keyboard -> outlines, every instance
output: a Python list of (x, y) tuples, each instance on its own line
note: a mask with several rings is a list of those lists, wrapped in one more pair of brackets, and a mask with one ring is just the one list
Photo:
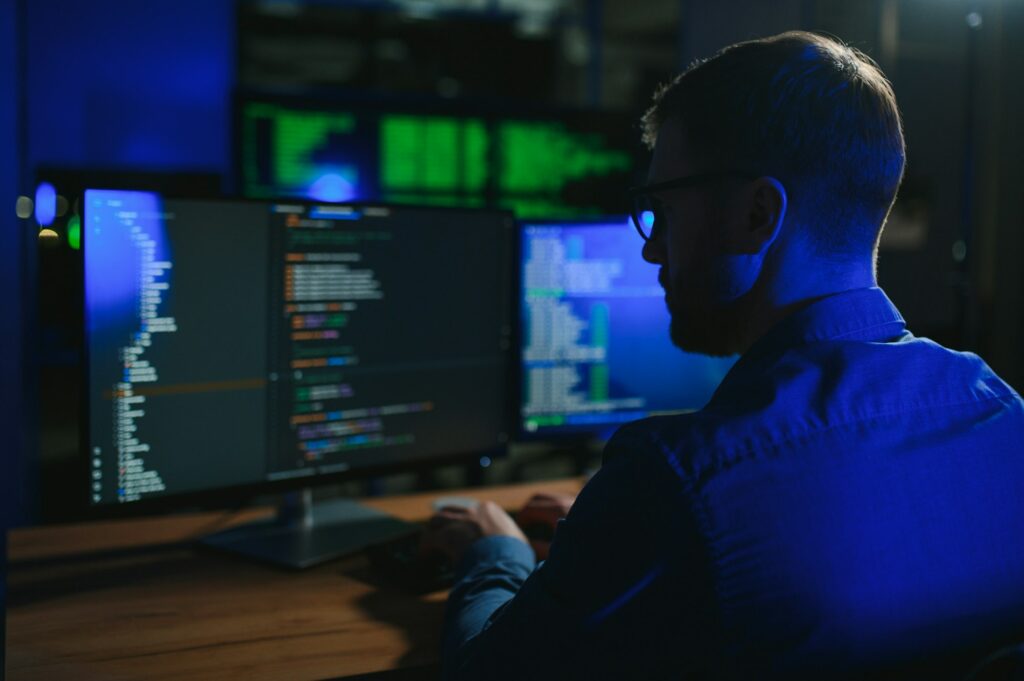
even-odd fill
[(455, 582), (454, 568), (444, 555), (436, 553), (423, 554), (420, 550), (420, 532), (415, 532), (386, 542), (368, 547), (366, 552), (376, 573), (384, 581), (398, 585), (402, 589), (419, 594), (449, 589)]

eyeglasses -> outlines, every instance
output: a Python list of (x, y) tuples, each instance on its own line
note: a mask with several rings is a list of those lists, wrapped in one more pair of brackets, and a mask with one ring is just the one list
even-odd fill
[(686, 188), (730, 177), (753, 179), (758, 175), (744, 171), (720, 171), (686, 176), (667, 181), (633, 187), (628, 190), (632, 207), (631, 214), (633, 224), (644, 241), (648, 241), (656, 236), (664, 222), (662, 203), (654, 194), (669, 190)]

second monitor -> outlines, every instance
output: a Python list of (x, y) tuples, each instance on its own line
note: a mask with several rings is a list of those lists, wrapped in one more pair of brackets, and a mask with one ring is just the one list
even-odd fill
[(528, 223), (522, 226), (521, 299), (520, 307), (522, 362), (521, 391), (521, 431), (538, 436), (583, 435), (607, 436), (622, 423), (659, 413), (694, 411), (704, 407), (736, 358), (715, 358), (683, 352), (672, 345), (669, 336), (669, 317), (655, 267), (641, 258), (642, 245), (628, 219), (615, 217), (578, 222)]

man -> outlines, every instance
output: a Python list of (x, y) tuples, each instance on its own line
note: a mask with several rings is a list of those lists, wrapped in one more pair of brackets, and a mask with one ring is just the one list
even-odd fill
[(959, 673), (942, 655), (964, 651), (955, 663), (966, 664), (1024, 630), (1024, 402), (976, 356), (954, 352), (914, 336), (874, 280), (878, 238), (904, 171), (904, 145), (899, 112), (889, 83), (869, 58), (829, 38), (798, 32), (732, 46), (690, 69), (657, 94), (644, 122), (653, 153), (648, 186), (635, 191), (645, 259), (659, 266), (675, 344), (688, 351), (742, 355), (705, 409), (694, 414), (646, 419), (623, 427), (608, 444), (602, 466), (557, 529), (548, 560), (539, 566), (513, 520), (491, 503), (472, 510), (447, 509), (434, 520), (431, 539), (460, 561), (444, 633), (444, 667), (449, 679), (579, 679), (738, 678), (861, 675), (896, 669), (909, 676), (922, 664)]

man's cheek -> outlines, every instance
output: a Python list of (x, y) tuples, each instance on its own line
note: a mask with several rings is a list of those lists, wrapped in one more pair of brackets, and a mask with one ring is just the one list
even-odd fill
[(763, 258), (762, 254), (744, 255), (722, 255), (716, 256), (708, 263), (706, 287), (711, 301), (720, 304), (733, 302), (747, 293), (753, 288), (759, 277), (763, 266)]

